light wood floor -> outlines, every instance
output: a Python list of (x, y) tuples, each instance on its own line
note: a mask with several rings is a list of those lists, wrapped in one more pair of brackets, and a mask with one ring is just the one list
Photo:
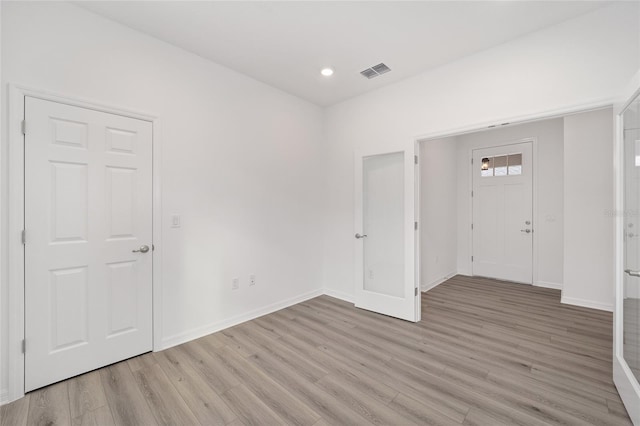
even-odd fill
[(352, 304), (323, 296), (160, 353), (147, 354), (38, 390), (1, 409), (1, 425), (43, 424), (132, 425), (173, 424), (280, 425), (371, 424), (388, 425), (435, 424), (499, 425), (504, 424), (538, 425), (557, 424), (629, 425), (630, 421), (612, 382), (612, 317), (609, 313), (559, 304), (559, 291), (489, 280), (457, 276), (422, 296), (423, 312), (422, 322), (414, 324), (353, 308)]

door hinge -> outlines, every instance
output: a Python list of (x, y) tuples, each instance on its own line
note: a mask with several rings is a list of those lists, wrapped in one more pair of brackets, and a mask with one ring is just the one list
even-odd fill
[(21, 241), (23, 245), (26, 244), (26, 230), (23, 229), (21, 232)]
[(413, 289), (415, 290), (414, 293), (415, 296), (418, 296), (418, 288), (416, 287)]
[(21, 349), (23, 354), (26, 353), (26, 341), (27, 340), (23, 339), (21, 345)]
[(473, 162), (473, 158), (471, 158), (471, 165), (473, 165), (474, 161)]
[(473, 222), (471, 225), (471, 228), (473, 231), (474, 227)]
[(474, 260), (474, 258), (472, 255), (471, 257), (471, 262), (475, 261)]
[(416, 222), (418, 221), (414, 222), (414, 229), (417, 230), (418, 230), (418, 222)]
[(418, 156), (416, 155), (414, 155), (414, 160), (415, 164), (418, 164)]
[(23, 135), (26, 135), (26, 120), (22, 120), (21, 123), (21, 131)]
[(471, 197), (475, 196), (474, 195), (473, 189), (471, 192)]

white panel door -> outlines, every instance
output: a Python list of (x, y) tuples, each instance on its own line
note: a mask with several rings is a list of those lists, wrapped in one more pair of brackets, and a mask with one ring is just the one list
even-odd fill
[(415, 206), (414, 188), (415, 182), (415, 166), (413, 148), (401, 151), (388, 153), (380, 152), (356, 153), (355, 164), (355, 246), (356, 258), (355, 275), (356, 279), (355, 298), (356, 307), (415, 322), (420, 320), (420, 297), (416, 287), (415, 270), (415, 256), (416, 232), (414, 228)]
[(473, 171), (473, 253), (472, 270), (474, 275), (530, 284), (532, 283), (533, 243), (532, 186), (532, 146), (531, 142), (474, 150), (472, 167)]
[(28, 97), (25, 101), (26, 134), (25, 139), (25, 340), (25, 389), (28, 391), (152, 350), (152, 255), (143, 246), (152, 247), (152, 126), (149, 122)]

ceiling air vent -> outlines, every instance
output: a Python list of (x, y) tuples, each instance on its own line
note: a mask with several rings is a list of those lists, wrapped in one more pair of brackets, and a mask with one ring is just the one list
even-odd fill
[(371, 79), (380, 75), (388, 72), (392, 70), (391, 69), (383, 63), (374, 66), (370, 68), (364, 70), (360, 72), (363, 76), (369, 79)]

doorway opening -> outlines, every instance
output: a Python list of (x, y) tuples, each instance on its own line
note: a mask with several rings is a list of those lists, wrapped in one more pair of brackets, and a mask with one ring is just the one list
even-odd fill
[(559, 117), (444, 137), (420, 140), (418, 144), (420, 157), (419, 183), (420, 231), (420, 284), (422, 291), (427, 291), (455, 275), (479, 276), (558, 289), (562, 287), (563, 273), (563, 207), (564, 117)]

